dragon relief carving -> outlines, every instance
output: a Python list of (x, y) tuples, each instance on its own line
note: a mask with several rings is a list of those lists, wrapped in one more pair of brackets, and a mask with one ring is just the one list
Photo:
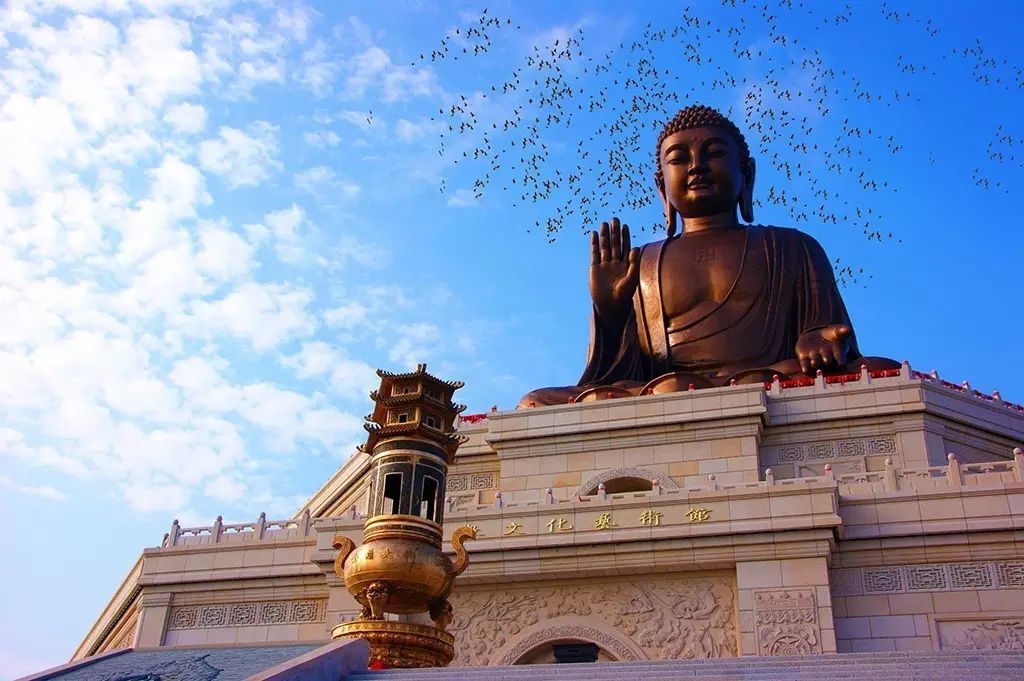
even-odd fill
[[(456, 637), (454, 666), (487, 665), (497, 651), (516, 643), (516, 659), (544, 641), (519, 640), (524, 631), (555, 617), (576, 616), (621, 632), (652, 659), (687, 659), (737, 656), (734, 589), (732, 581), (724, 576), (676, 580), (594, 583), (579, 586), (526, 588), (480, 591), (457, 590), (451, 598), (455, 615), (448, 630)], [(601, 641), (593, 641), (608, 649)]]

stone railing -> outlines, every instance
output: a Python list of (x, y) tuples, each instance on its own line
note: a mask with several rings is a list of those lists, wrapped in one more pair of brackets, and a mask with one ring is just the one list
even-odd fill
[(936, 371), (925, 373), (913, 371), (911, 377), (941, 386), (952, 391), (958, 392), (992, 404), (1004, 407), (1013, 411), (1024, 412), (1024, 405), (1003, 400), (998, 389), (989, 395), (976, 390), (971, 387), (969, 382), (965, 380), (960, 385), (941, 379)]
[[(886, 459), (884, 469), (880, 471), (834, 475), (841, 495), (867, 495), (879, 492), (893, 492), (905, 490), (921, 491), (965, 487), (991, 487), (1014, 482), (1024, 482), (1024, 450), (1015, 447), (1012, 460), (965, 464), (960, 464), (954, 454), (949, 454), (947, 465), (908, 470), (897, 469), (890, 459)], [(832, 473), (826, 466), (827, 475)]]
[(486, 511), (496, 508), (507, 509), (613, 500), (646, 499), (661, 496), (670, 497), (693, 492), (736, 491), (768, 491), (772, 488), (792, 488), (813, 483), (835, 483), (841, 496), (856, 495), (869, 495), (877, 492), (922, 491), (962, 487), (998, 487), (1006, 483), (1024, 482), (1024, 450), (1015, 447), (1012, 460), (967, 464), (960, 464), (954, 454), (949, 454), (947, 465), (911, 470), (897, 469), (888, 458), (884, 470), (836, 475), (829, 464), (825, 468), (825, 475), (800, 478), (775, 479), (772, 469), (768, 468), (762, 481), (719, 484), (713, 474), (707, 475), (707, 485), (675, 489), (663, 489), (657, 480), (652, 481), (652, 490), (646, 491), (606, 494), (603, 482), (598, 487), (597, 493), (592, 495), (577, 495), (567, 498), (556, 498), (552, 489), (548, 488), (541, 499), (505, 502), (500, 491), (496, 493), (493, 504), (473, 504), (468, 510)]
[[(607, 494), (601, 482), (596, 494), (557, 498), (549, 487), (541, 499), (505, 502), (500, 491), (496, 492), (493, 504), (472, 504), (467, 511), (490, 511), (496, 508), (514, 511), (547, 505), (564, 506), (575, 504), (600, 503), (610, 500), (650, 499), (663, 496), (666, 500), (693, 492), (768, 492), (772, 489), (795, 488), (815, 483), (836, 484), (840, 496), (872, 495), (876, 493), (916, 492), (954, 488), (996, 488), (1008, 483), (1024, 482), (1024, 450), (1015, 447), (1012, 460), (965, 464), (960, 464), (954, 454), (949, 454), (947, 465), (907, 470), (895, 468), (891, 459), (886, 459), (884, 470), (836, 475), (828, 464), (823, 476), (776, 479), (771, 468), (765, 469), (765, 480), (757, 481), (719, 484), (714, 474), (708, 475), (706, 485), (675, 489), (663, 489), (658, 480), (652, 481), (652, 490)], [(160, 548), (170, 547), (303, 538), (310, 535), (314, 524), (307, 509), (298, 519), (267, 521), (262, 512), (255, 523), (224, 524), (220, 515), (212, 526), (182, 527), (175, 519)], [(364, 519), (353, 506), (345, 516), (352, 521)], [(449, 512), (453, 511), (454, 497), (446, 499)]]
[(237, 543), (253, 541), (303, 538), (309, 535), (312, 525), (308, 509), (299, 519), (277, 520), (267, 520), (265, 513), (261, 513), (256, 522), (248, 523), (225, 524), (219, 515), (212, 526), (181, 527), (177, 519), (172, 522), (170, 532), (165, 535), (160, 547), (189, 546), (208, 544)]
[(874, 379), (898, 378), (904, 381), (911, 380), (921, 380), (976, 399), (1017, 412), (1024, 413), (1024, 405), (1004, 400), (998, 390), (989, 395), (973, 389), (968, 381), (957, 384), (941, 379), (936, 371), (925, 373), (913, 370), (908, 362), (904, 361), (899, 369), (876, 370), (870, 371), (864, 366), (859, 373), (832, 375), (824, 375), (820, 369), (815, 377), (801, 377), (793, 379), (782, 379), (778, 376), (764, 383), (765, 390), (772, 395), (780, 395), (783, 390), (814, 386), (824, 388), (830, 385), (841, 385), (849, 383), (857, 383), (868, 384)]

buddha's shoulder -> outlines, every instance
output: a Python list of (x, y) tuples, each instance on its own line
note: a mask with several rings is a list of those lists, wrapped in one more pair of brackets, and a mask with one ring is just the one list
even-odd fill
[[(766, 242), (771, 242), (780, 247), (803, 247), (813, 249), (821, 249), (816, 239), (810, 235), (795, 228), (756, 224), (746, 226), (741, 230), (737, 230), (732, 234), (738, 238), (742, 232), (746, 232), (748, 239), (752, 237), (762, 239)], [(675, 241), (683, 241), (684, 234), (673, 237), (646, 243), (642, 248), (655, 250)]]
[(795, 247), (801, 247), (815, 251), (823, 249), (814, 237), (804, 232), (794, 228), (766, 225), (750, 225), (747, 229), (762, 235), (768, 240), (776, 241), (780, 246)]

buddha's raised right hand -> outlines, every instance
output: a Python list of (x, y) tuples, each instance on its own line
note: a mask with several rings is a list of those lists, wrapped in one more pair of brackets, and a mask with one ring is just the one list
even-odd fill
[(622, 324), (628, 315), (634, 293), (638, 287), (640, 254), (638, 248), (631, 248), (628, 225), (620, 225), (619, 219), (613, 217), (610, 226), (608, 222), (601, 223), (600, 232), (591, 232), (591, 249), (590, 288), (593, 302), (599, 316), (602, 320), (615, 325)]

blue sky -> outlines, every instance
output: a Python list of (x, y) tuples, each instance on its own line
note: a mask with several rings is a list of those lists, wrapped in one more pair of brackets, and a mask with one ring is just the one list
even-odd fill
[[(585, 225), (568, 220), (552, 243), (533, 223), (551, 216), (568, 194), (525, 206), (496, 180), (480, 198), (471, 191), (480, 166), (452, 163), (476, 141), (464, 135), (439, 154), (437, 111), (464, 94), (478, 103), (481, 119), (497, 121), (529, 93), (489, 100), (478, 98), (530, 54), (583, 31), (585, 53), (620, 67), (630, 59), (618, 42), (637, 40), (648, 22), (678, 22), (680, 9), (669, 3), (488, 3), (490, 16), (513, 18), (478, 60), (419, 61), (446, 37), (475, 23), (485, 5), (466, 2), (285, 3), (190, 0), (10, 0), (0, 10), (0, 254), (0, 503), (8, 549), (0, 569), (0, 678), (16, 677), (65, 660), (144, 546), (156, 544), (175, 516), (185, 524), (288, 515), (346, 459), (358, 442), (376, 367), (400, 369), (424, 360), (435, 373), (467, 382), (460, 398), (474, 411), (510, 407), (531, 387), (575, 383), (584, 362), (589, 311)], [(874, 139), (854, 141), (849, 162), (897, 190), (861, 191), (848, 175), (819, 172), (821, 185), (851, 206), (873, 209), (899, 240), (868, 241), (858, 225), (796, 222), (792, 212), (763, 200), (784, 178), (766, 159), (759, 165), (757, 221), (804, 228), (835, 257), (867, 273), (843, 290), (863, 349), (1024, 402), (1019, 281), (1024, 242), (1018, 202), (1022, 169), (1010, 143), (997, 143), (1003, 161), (990, 161), (989, 144), (1001, 134), (1023, 145), (1014, 114), (1021, 111), (1019, 5), (1007, 2), (975, 16), (947, 3), (864, 3), (841, 25), (799, 5), (781, 13), (777, 32), (817, 49), (825, 64), (879, 93), (914, 92), (889, 106), (831, 93), (827, 117), (804, 105), (820, 139), (834, 139), (845, 119), (875, 130)], [(733, 111), (743, 129), (742, 102), (768, 67), (731, 58), (720, 37), (710, 36), (693, 47), (749, 80), (734, 87), (700, 86), (709, 77), (686, 60), (688, 43), (667, 41), (653, 48), (684, 97)], [(779, 56), (779, 80), (798, 89), (810, 82), (807, 69), (781, 58), (804, 47), (779, 48), (756, 11), (696, 2), (691, 12), (719, 28), (747, 11), (741, 44)], [(615, 108), (612, 103), (566, 132), (549, 131), (550, 169), (576, 166), (575, 143)], [(643, 129), (634, 161), (647, 179), (656, 130)], [(620, 213), (637, 227), (658, 224), (661, 209), (654, 203)], [(581, 85), (606, 86), (611, 103), (618, 87), (566, 66)], [(607, 149), (607, 138), (587, 141), (593, 159)], [(583, 189), (595, 187), (602, 169), (594, 164)], [(891, 134), (903, 148), (892, 154), (883, 140)], [(977, 170), (1000, 187), (979, 187)], [(1012, 87), (980, 80), (1003, 74)]]

